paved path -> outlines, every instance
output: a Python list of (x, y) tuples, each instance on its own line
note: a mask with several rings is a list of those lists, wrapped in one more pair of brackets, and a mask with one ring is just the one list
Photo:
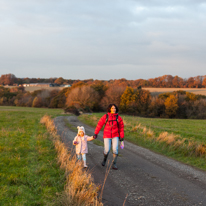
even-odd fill
[[(125, 206), (143, 205), (148, 206), (185, 206), (202, 205), (206, 206), (206, 172), (201, 171), (150, 151), (125, 141), (125, 147), (122, 151), (120, 148), (120, 155), (118, 158), (117, 165), (119, 169), (117, 171), (110, 169), (103, 192), (103, 202), (105, 206), (121, 206), (124, 202), (127, 195)], [(89, 152), (87, 155), (88, 170), (92, 173), (95, 183), (103, 185), (104, 180), (107, 167), (102, 167), (101, 162), (103, 158), (103, 147), (95, 145), (93, 142), (88, 142)], [(66, 121), (75, 126), (85, 126), (86, 134), (93, 135), (95, 129), (91, 127), (79, 122), (75, 116), (70, 116), (68, 117), (58, 117), (54, 120), (58, 133), (67, 146), (74, 148), (72, 145), (72, 141), (77, 133), (72, 131), (64, 125)], [(97, 139), (103, 140), (101, 131)], [(112, 160), (112, 155), (110, 152), (109, 160), (110, 164)]]

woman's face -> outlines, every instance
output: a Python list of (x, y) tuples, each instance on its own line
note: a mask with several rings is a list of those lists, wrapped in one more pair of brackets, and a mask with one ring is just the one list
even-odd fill
[(111, 112), (112, 114), (116, 113), (116, 107), (113, 105), (111, 108)]

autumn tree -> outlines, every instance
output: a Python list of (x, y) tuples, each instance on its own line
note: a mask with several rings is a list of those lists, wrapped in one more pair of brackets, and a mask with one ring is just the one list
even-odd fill
[(165, 113), (170, 117), (175, 117), (179, 106), (178, 105), (178, 98), (174, 95), (170, 95), (165, 101), (164, 106), (165, 104)]
[(54, 82), (55, 84), (59, 84), (59, 85), (63, 84), (65, 80), (61, 77), (57, 78)]
[(34, 97), (28, 92), (24, 92), (26, 93), (19, 93), (15, 98), (14, 100), (13, 98), (13, 103), (17, 106), (31, 107), (33, 102)]
[(165, 87), (169, 88), (172, 87), (172, 83), (173, 77), (172, 75), (162, 75), (164, 76), (160, 77), (161, 87)]
[(50, 94), (50, 96), (51, 102), (50, 100), (49, 108), (63, 108), (65, 107), (66, 99), (67, 95), (66, 97), (66, 92), (71, 88), (65, 88), (59, 91), (60, 90), (52, 90)]
[(120, 108), (121, 111), (126, 113), (127, 112), (131, 112), (132, 106), (135, 102), (136, 98), (136, 96), (134, 92), (134, 89), (131, 87), (127, 87), (121, 97)]
[(117, 105), (119, 107), (121, 101), (121, 97), (124, 92), (125, 88), (126, 87), (113, 86), (111, 86), (106, 90), (105, 95), (102, 99), (100, 103), (101, 107), (105, 110), (106, 109), (108, 105), (112, 103)]
[(7, 98), (5, 97), (0, 97), (0, 105), (6, 105), (7, 101)]
[(193, 104), (192, 108), (193, 112), (189, 118), (195, 118), (202, 119), (206, 119), (206, 109), (205, 111), (206, 105), (206, 101), (205, 99), (202, 99), (195, 101)]
[(50, 102), (50, 98), (51, 100), (50, 95), (51, 91), (47, 90), (42, 90), (37, 96), (39, 100), (39, 103), (41, 100), (41, 107), (48, 107)]
[(198, 76), (194, 77), (194, 87), (197, 88), (201, 88), (202, 87), (203, 77), (204, 76)]
[(13, 85), (17, 79), (14, 74), (4, 74), (6, 75), (1, 75), (0, 82), (0, 84), (7, 85)]
[(33, 107), (42, 107), (42, 98), (37, 96), (33, 99), (32, 106)]
[(77, 87), (81, 87), (87, 85), (85, 82), (81, 81), (77, 81), (78, 82), (74, 82), (72, 85), (72, 89)]
[(96, 104), (98, 104), (99, 100), (99, 96), (97, 92), (92, 88), (89, 86), (83, 86), (81, 87), (77, 87), (71, 90), (71, 91), (68, 96), (66, 101), (66, 105), (67, 107), (74, 106), (79, 109), (88, 110), (93, 110)]
[(151, 100), (151, 94), (148, 90), (142, 89), (137, 89), (135, 93), (136, 104), (136, 108), (139, 113), (143, 115), (145, 115)]
[(173, 87), (178, 88), (184, 87), (182, 86), (184, 85), (183, 82), (184, 82), (183, 79), (177, 76), (175, 76), (172, 81), (172, 83)]
[(202, 84), (202, 86), (206, 88), (206, 77), (204, 77)]
[(195, 78), (192, 77), (188, 78), (187, 83), (187, 87), (190, 88), (194, 88), (195, 87), (194, 84), (194, 79)]
[(140, 89), (134, 90), (133, 88), (129, 87), (127, 87), (123, 94), (122, 93), (120, 107), (121, 111), (130, 113), (135, 114), (140, 114), (145, 115), (149, 105), (151, 99), (151, 95), (149, 91), (147, 90)]
[(150, 104), (148, 106), (148, 115), (152, 117), (160, 117), (164, 116), (165, 110), (165, 106), (164, 104), (165, 100), (157, 97), (157, 96), (153, 97), (152, 96)]
[(192, 101), (196, 101), (198, 97), (198, 96), (193, 93), (187, 92), (186, 93), (186, 97), (184, 98), (188, 101), (191, 100)]
[(105, 93), (108, 88), (107, 87), (102, 81), (96, 81), (98, 80), (94, 81), (92, 85), (90, 86), (96, 91), (97, 91), (100, 97), (101, 100), (104, 96), (105, 94)]

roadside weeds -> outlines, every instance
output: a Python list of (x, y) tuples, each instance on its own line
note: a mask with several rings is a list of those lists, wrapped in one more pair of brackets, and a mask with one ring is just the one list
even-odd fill
[(131, 132), (140, 132), (145, 138), (150, 140), (151, 141), (159, 142), (160, 143), (165, 143), (167, 147), (168, 146), (174, 149), (175, 150), (180, 150), (185, 154), (190, 156), (192, 155), (197, 157), (201, 157), (205, 158), (206, 156), (206, 145), (203, 143), (198, 142), (193, 140), (189, 140), (185, 138), (183, 138), (179, 135), (176, 135), (172, 133), (165, 132), (161, 132), (158, 137), (156, 137), (153, 131), (149, 128), (149, 129), (145, 126), (141, 126), (141, 122), (139, 125), (137, 125), (131, 129)]
[(41, 118), (40, 123), (45, 124), (46, 128), (50, 132), (53, 143), (57, 152), (57, 158), (61, 168), (65, 170), (66, 180), (64, 191), (59, 197), (59, 203), (64, 206), (75, 205), (81, 206), (85, 205), (92, 206), (104, 206), (100, 199), (98, 199), (98, 193), (101, 187), (94, 184), (93, 179), (90, 173), (84, 169), (81, 163), (77, 161), (76, 156), (72, 154), (72, 152), (67, 149), (64, 143), (61, 142), (59, 135), (57, 135), (55, 127), (53, 121), (49, 116), (46, 115)]

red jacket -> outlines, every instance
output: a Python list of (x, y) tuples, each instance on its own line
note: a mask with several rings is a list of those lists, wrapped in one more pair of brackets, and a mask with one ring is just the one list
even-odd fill
[[(124, 124), (122, 119), (116, 112), (115, 114), (107, 113), (108, 114), (108, 120), (104, 128), (103, 137), (104, 138), (112, 138), (117, 137), (124, 138)], [(98, 134), (101, 129), (104, 125), (106, 121), (106, 117), (107, 115), (105, 113), (100, 119), (97, 125), (94, 133), (97, 134)], [(116, 120), (116, 119), (116, 115), (118, 115), (118, 124)], [(118, 127), (119, 124), (119, 129)]]

